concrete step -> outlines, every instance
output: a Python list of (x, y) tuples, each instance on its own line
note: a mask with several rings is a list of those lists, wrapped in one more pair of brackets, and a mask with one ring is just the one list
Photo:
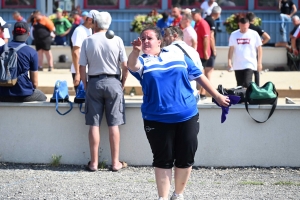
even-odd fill
[[(293, 98), (300, 98), (300, 90), (293, 90), (281, 89), (277, 89), (277, 93), (278, 92), (280, 98), (288, 97)], [(132, 86), (127, 86), (126, 88), (125, 86), (124, 94), (127, 95), (131, 96), (132, 95), (143, 95), (142, 90), (143, 89), (139, 86), (131, 87)], [(54, 87), (48, 86), (40, 86), (42, 87), (37, 87), (46, 94), (53, 94), (54, 90)], [(68, 87), (69, 91), (69, 95), (75, 95), (75, 91), (73, 87)], [(210, 97), (212, 97), (208, 94), (207, 92), (207, 96)]]

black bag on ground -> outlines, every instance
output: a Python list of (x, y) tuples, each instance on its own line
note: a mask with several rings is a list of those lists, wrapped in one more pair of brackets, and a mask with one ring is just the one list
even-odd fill
[(241, 87), (243, 86), (238, 86), (234, 88), (227, 89), (223, 88), (224, 87), (220, 84), (219, 83), (217, 90), (220, 94), (225, 95), (232, 95), (239, 96), (241, 98), (239, 102), (238, 102), (239, 104), (245, 102), (245, 98), (246, 88)]
[[(255, 82), (251, 82), (251, 84), (249, 86), (246, 91), (245, 100), (245, 107), (248, 113), (252, 119), (258, 123), (263, 123), (267, 121), (272, 115), (277, 105), (278, 93), (276, 90), (275, 86), (272, 82), (268, 82), (266, 83), (261, 87), (257, 86)], [(259, 121), (253, 118), (250, 114), (248, 110), (248, 102), (250, 106), (251, 105), (255, 105), (268, 104), (272, 105), (272, 107), (267, 119), (264, 121)]]

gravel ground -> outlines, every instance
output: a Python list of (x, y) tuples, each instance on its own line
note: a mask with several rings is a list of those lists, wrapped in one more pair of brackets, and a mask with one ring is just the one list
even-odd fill
[[(48, 165), (32, 164), (24, 164), (0, 163), (0, 200), (11, 199), (95, 199), (114, 200), (121, 199), (130, 200), (157, 199), (156, 187), (154, 173), (152, 167), (129, 167), (118, 172), (112, 172), (107, 169), (103, 169), (93, 173), (84, 171), (84, 166), (64, 165), (57, 167), (52, 167)], [(216, 199), (300, 199), (300, 168), (257, 168), (253, 167), (241, 168), (201, 168), (195, 167), (193, 170), (185, 192), (185, 200)]]

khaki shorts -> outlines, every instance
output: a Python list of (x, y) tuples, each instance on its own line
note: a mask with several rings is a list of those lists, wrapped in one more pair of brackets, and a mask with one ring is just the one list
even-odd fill
[(100, 126), (102, 119), (104, 111), (105, 109), (105, 113), (108, 126), (116, 126), (120, 125), (125, 124), (125, 105), (124, 96), (120, 80), (113, 76), (105, 75), (100, 75), (97, 77), (89, 77), (89, 81), (87, 87), (86, 97), (85, 104), (85, 110), (86, 112), (85, 117), (86, 121), (86, 125), (96, 126)]

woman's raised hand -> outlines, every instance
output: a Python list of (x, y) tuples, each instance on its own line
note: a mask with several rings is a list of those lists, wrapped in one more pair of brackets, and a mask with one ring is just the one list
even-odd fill
[(141, 51), (142, 49), (142, 42), (140, 38), (138, 38), (132, 42), (131, 43), (133, 47), (133, 50), (136, 50)]

